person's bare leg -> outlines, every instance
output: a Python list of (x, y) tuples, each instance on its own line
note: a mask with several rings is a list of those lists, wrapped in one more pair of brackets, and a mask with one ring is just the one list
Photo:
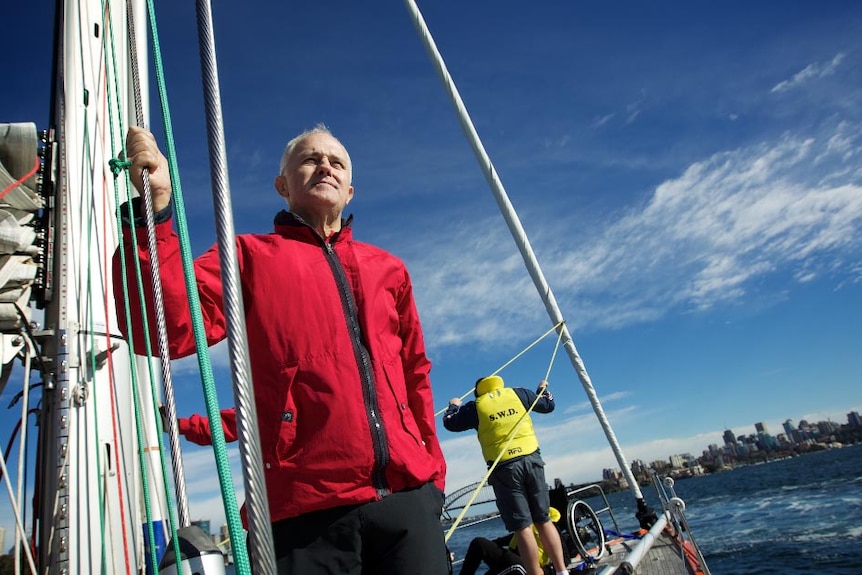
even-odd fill
[(542, 575), (542, 570), (539, 565), (538, 552), (538, 547), (530, 525), (528, 527), (514, 532), (517, 538), (518, 548), (518, 552), (523, 562), (528, 575)]
[(551, 520), (541, 524), (535, 524), (545, 550), (552, 562), (557, 573), (568, 570), (566, 565), (562, 548), (562, 544), (559, 533)]

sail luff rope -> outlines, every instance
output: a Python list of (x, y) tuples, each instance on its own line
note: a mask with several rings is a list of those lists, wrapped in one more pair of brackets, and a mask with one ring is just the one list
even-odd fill
[[(445, 541), (448, 542), (462, 520), (467, 511), (471, 506), (488, 480), (490, 476), (513, 440), (518, 430), (523, 423), (529, 416), (543, 395), (540, 392), (525, 413), (519, 419), (507, 435), (503, 445), (494, 461), (489, 467), (484, 477), (478, 484), (472, 495), (461, 511), (445, 536)], [(558, 338), (547, 369), (544, 382), (548, 380), (562, 336), (562, 331)]]
[(196, 9), (201, 71), (204, 89), (212, 191), (214, 202), (224, 309), (226, 318), (229, 353), (233, 374), (233, 392), (248, 517), (250, 550), (253, 556), (256, 575), (274, 575), (276, 570), (273, 538), (259, 436), (259, 425), (251, 380), (245, 316), (237, 261), (235, 233), (233, 224), (221, 101), (212, 17), (212, 8), (210, 0), (196, 0)]
[[(534, 341), (489, 375), (497, 375), (503, 370), (540, 342), (551, 333), (557, 329), (560, 324), (556, 324)], [(463, 395), (458, 398), (462, 400), (474, 392), (475, 386), (467, 390)], [(435, 418), (439, 416), (445, 412), (447, 408), (444, 407), (434, 414)]]
[[(522, 257), (550, 317), (555, 324), (564, 321), (552, 291), (546, 280), (519, 219), (504, 189), (473, 125), (471, 119), (423, 18), (414, 0), (404, 0), (422, 42), (455, 109), (463, 131), (471, 146)], [(566, 351), (610, 445), (623, 474), (626, 478), (636, 499), (642, 502), (643, 496), (609, 422), (581, 358), (564, 323), (561, 327)]]
[[(157, 76), (157, 84), (162, 111), (169, 168), (173, 190), (174, 210), (182, 264), (190, 310), (206, 408), (209, 420), (213, 448), (228, 528), (234, 543), (232, 547), (235, 570), (242, 575), (250, 573), (249, 559), (234, 490), (223, 430), (220, 424), (221, 419), (209, 351), (209, 347), (204, 328), (195, 278), (181, 185), (177, 165), (171, 120), (164, 77), (155, 11), (152, 0), (147, 0), (150, 28), (153, 41), (153, 55)], [(152, 217), (151, 197), (150, 204), (146, 209), (148, 219)], [(166, 405), (170, 417), (171, 406)]]

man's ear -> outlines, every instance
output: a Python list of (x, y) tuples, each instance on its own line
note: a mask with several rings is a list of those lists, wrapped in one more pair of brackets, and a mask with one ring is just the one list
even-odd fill
[(288, 200), (289, 195), (287, 183), (287, 179), (284, 175), (280, 175), (275, 178), (274, 182), (274, 186), (279, 195)]
[(347, 202), (345, 203), (349, 204), (349, 203), (352, 199), (354, 195), (354, 190), (353, 186), (350, 186), (348, 189), (348, 193)]

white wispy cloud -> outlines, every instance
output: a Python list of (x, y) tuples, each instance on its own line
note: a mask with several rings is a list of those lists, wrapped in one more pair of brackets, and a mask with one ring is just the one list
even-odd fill
[[(186, 480), (186, 486), (189, 499), (189, 511), (192, 519), (210, 519), (213, 531), (226, 522), (223, 499), (219, 482), (217, 478), (217, 468), (211, 447), (198, 447), (183, 443), (183, 463)], [(244, 500), (244, 487), (240, 456), (237, 444), (231, 444), (227, 449), (227, 453), (231, 471), (231, 479), (238, 506), (241, 506)]]
[[(577, 317), (567, 319), (570, 329), (576, 324), (597, 329), (617, 328), (660, 318), (672, 310), (685, 312), (705, 310), (748, 297), (752, 283), (786, 272), (802, 283), (826, 276), (858, 273), (858, 262), (862, 254), (862, 189), (858, 164), (854, 161), (862, 139), (862, 126), (843, 123), (816, 137), (786, 134), (772, 142), (717, 153), (688, 167), (679, 176), (659, 184), (645, 203), (627, 209), (612, 220), (592, 227), (604, 230), (595, 237), (574, 237), (569, 219), (550, 216), (532, 242), (562, 309), (577, 309)], [(530, 334), (529, 327), (542, 325), (543, 309), (506, 229), (493, 217), (443, 238), (420, 242), (429, 248), (410, 263), (428, 341), (438, 347), (469, 342), (489, 345), (511, 339), (513, 324)]]
[(780, 82), (773, 87), (769, 92), (776, 93), (785, 92), (813, 80), (826, 77), (835, 73), (845, 56), (843, 53), (837, 53), (830, 62), (822, 63), (814, 63), (810, 64), (787, 80)]
[(593, 128), (598, 128), (605, 125), (615, 117), (615, 113), (611, 113), (595, 119), (592, 125)]

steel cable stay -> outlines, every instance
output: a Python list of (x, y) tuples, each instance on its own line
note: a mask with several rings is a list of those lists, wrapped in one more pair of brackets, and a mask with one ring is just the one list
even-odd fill
[[(169, 418), (168, 430), (171, 435), (172, 458), (174, 462), (175, 482), (182, 520), (189, 523), (185, 490), (185, 481), (182, 469), (173, 397), (172, 377), (170, 367), (157, 255), (155, 249), (155, 235), (148, 173), (143, 173), (144, 187), (142, 195), (152, 273), (151, 278), (155, 303), (154, 308), (165, 398), (174, 416)], [(233, 525), (233, 529), (241, 529), (235, 495), (228, 487), (232, 482), (222, 433), (220, 443), (217, 437), (222, 431), (219, 425), (213, 429), (213, 445), (217, 453), (220, 448), (222, 456), (216, 456), (219, 479), (228, 522)], [(127, 4), (127, 32), (129, 36), (130, 66), (133, 86), (132, 91), (135, 102), (135, 120), (138, 125), (146, 126), (143, 105), (134, 31), (134, 8), (129, 0)], [(128, 288), (131, 279), (128, 273), (123, 250), (119, 250), (122, 276), (129, 279), (124, 283), (123, 293), (127, 322), (127, 331), (131, 334), (130, 311)], [(171, 516), (171, 530), (174, 555), (180, 563), (182, 556), (176, 529), (176, 520)], [(135, 282), (137, 286), (139, 301), (144, 302), (143, 284), (139, 262), (135, 257)], [(249, 572), (242, 567), (248, 564), (242, 546), (235, 550), (239, 572), (244, 573)], [(155, 545), (150, 545), (150, 561), (155, 571), (158, 564)], [(149, 333), (146, 306), (142, 306), (142, 321), (145, 333)], [(148, 517), (147, 528), (150, 542), (155, 541), (152, 524)], [(132, 232), (130, 236), (133, 249), (137, 252), (136, 234)], [(204, 360), (199, 348), (198, 361), (208, 361), (208, 350), (204, 350)], [(147, 351), (147, 358), (151, 356), (148, 338), (144, 338)], [(149, 509), (148, 495), (144, 489), (145, 508)], [(171, 173), (175, 189), (179, 189), (179, 182)], [(122, 231), (121, 215), (118, 211), (118, 229)], [(152, 30), (155, 47), (158, 43), (156, 30)], [(164, 98), (162, 102), (163, 115), (167, 114)], [(133, 342), (129, 341), (130, 349), (134, 356)], [(162, 74), (161, 66), (157, 66), (157, 73)], [(133, 380), (134, 385), (134, 362), (132, 362)], [(159, 439), (161, 453), (161, 437)]]
[[(477, 497), (513, 440), (518, 430), (533, 410), (538, 402), (541, 398), (543, 394), (537, 394), (537, 397), (508, 433), (497, 456), (488, 469), (483, 479), (479, 481), (473, 494), (469, 499), (445, 535), (445, 541), (448, 542), (452, 535), (457, 529), (464, 516)], [(563, 321), (540, 338), (540, 340), (559, 327), (560, 331), (544, 378), (542, 379), (547, 382), (551, 372), (562, 337), (563, 331)], [(530, 346), (527, 349), (539, 341), (539, 339)], [(514, 359), (503, 366), (510, 364)], [(502, 366), (496, 373), (502, 370)], [(522, 355), (518, 354), (516, 358)]]
[[(235, 248), (231, 220), (222, 218), (217, 223), (225, 293), (225, 306), (228, 319), (228, 335), (235, 381), (234, 392), (238, 426), (250, 523), (249, 540), (253, 547), (256, 569), (261, 573), (275, 572), (268, 513), (252, 392), (247, 373), (247, 350), (238, 281), (223, 275), (236, 267), (236, 253), (229, 250)], [(175, 212), (186, 286), (193, 318), (195, 338), (209, 419), (219, 421), (219, 410), (197, 294), (180, 183), (177, 171), (166, 93), (164, 86), (155, 15), (152, 3), (147, 2), (162, 112), (167, 143), (166, 147), (172, 184)], [(215, 195), (225, 189), (226, 172), (224, 152), (219, 152), (221, 125), (220, 109), (214, 111), (218, 97), (212, 73), (215, 67), (211, 54), (215, 51), (208, 25), (208, 5), (198, 4), (199, 35), (201, 39), (202, 65), (207, 92), (212, 175)], [(212, 425), (212, 434), (226, 514), (230, 530), (237, 573), (247, 573), (250, 569), (230, 475), (223, 432), (219, 425)], [(152, 202), (148, 175), (144, 173), (143, 197), (149, 249), (152, 264), (152, 274), (158, 337), (164, 377), (169, 380), (169, 360), (156, 252)], [(168, 428), (176, 425), (175, 403), (167, 390), (166, 395)], [(229, 199), (217, 195), (216, 200), (219, 216), (229, 212)], [(144, 125), (138, 97), (140, 86), (135, 85), (137, 123)], [(133, 56), (132, 68), (133, 78), (137, 85), (137, 62)], [(256, 470), (256, 478), (250, 479)]]
[[(526, 267), (553, 323), (562, 322), (562, 315), (554, 295), (543, 273), (524, 229), (473, 124), (468, 112), (415, 0), (403, 0), (419, 37), (444, 88), (455, 111), (462, 129), (472, 149), (502, 215), (524, 261)], [(649, 526), (656, 519), (655, 512), (648, 506), (603, 408), (581, 357), (565, 324), (561, 326), (563, 345), (622, 472), (628, 483), (638, 508), (636, 515), (642, 526)]]
[[(125, 458), (125, 443), (120, 438), (119, 411), (123, 406), (117, 405), (116, 385), (119, 378), (112, 354), (121, 344), (112, 342), (112, 333), (97, 334), (106, 339), (106, 350), (100, 351), (96, 337), (95, 321), (110, 325), (110, 293), (104, 279), (109, 277), (108, 269), (112, 247), (108, 245), (108, 228), (109, 208), (107, 172), (104, 168), (97, 171), (94, 166), (87, 174), (92, 178), (87, 187), (93, 195), (98, 188), (105, 196), (100, 198), (92, 197), (90, 204), (82, 203), (79, 226), (87, 231), (86, 245), (94, 245), (98, 256), (95, 260), (88, 258), (80, 267), (86, 270), (86, 286), (78, 289), (78, 293), (84, 293), (86, 322), (90, 325), (87, 331), (87, 352), (79, 345), (80, 365), (89, 365), (89, 377), (79, 372), (80, 382), (76, 388), (75, 401), (82, 403), (89, 401), (94, 405), (100, 405), (99, 386), (95, 385), (89, 390), (88, 380), (94, 378), (97, 371), (107, 364), (107, 370), (111, 431), (116, 449), (106, 460), (108, 468), (115, 460), (118, 466)], [(145, 455), (156, 451), (160, 460), (159, 470), (165, 494), (170, 491), (170, 483), (164, 463), (164, 451), (154, 410), (150, 410), (153, 416), (149, 423), (158, 431), (145, 435), (156, 438), (158, 447), (144, 446), (142, 430), (147, 423), (138, 385), (139, 379), (135, 362), (130, 362), (129, 368), (134, 394), (132, 403), (137, 435), (147, 532), (152, 542), (155, 530), (147, 476), (152, 467)], [(124, 133), (123, 114), (119, 112), (117, 57), (110, 10), (102, 11), (104, 30), (101, 46), (103, 68), (98, 78), (105, 83), (96, 91), (104, 97), (104, 111), (107, 115), (107, 126), (112, 136), (120, 136)], [(99, 499), (99, 530), (101, 547), (104, 551), (112, 533), (106, 533), (108, 514), (107, 497), (110, 486), (104, 473), (102, 457), (95, 457), (96, 477), (105, 477), (105, 481), (96, 488)], [(117, 474), (117, 496), (119, 504), (119, 520), (122, 526), (124, 565), (127, 573), (131, 573), (126, 517), (132, 515), (132, 510), (124, 505), (133, 503), (128, 494), (129, 488), (120, 477), (124, 474)], [(147, 359), (149, 389), (153, 406), (157, 400), (156, 382), (152, 362)], [(98, 292), (103, 297), (102, 306), (105, 318), (96, 318), (93, 291), (94, 282)], [(93, 416), (92, 422), (95, 432), (92, 448), (99, 454), (100, 418)], [(165, 498), (169, 517), (168, 528), (175, 534), (176, 521), (171, 499)], [(114, 205), (118, 205), (119, 183), (114, 177)], [(91, 154), (89, 147), (90, 138), (85, 134), (85, 161)], [(95, 186), (94, 173), (100, 173), (102, 178), (101, 186)], [(102, 552), (100, 569), (107, 569), (106, 555)], [(175, 475), (175, 484), (183, 484), (181, 475)], [(94, 139), (97, 144), (108, 141), (103, 137)], [(102, 156), (107, 155), (108, 150), (94, 150)], [(147, 341), (147, 358), (152, 357)], [(101, 205), (101, 213), (94, 212), (97, 205)], [(94, 243), (94, 236), (101, 239), (101, 244)], [(82, 449), (90, 449), (89, 442), (85, 442)], [(88, 160), (83, 165), (93, 164), (94, 160)], [(132, 345), (130, 351), (134, 357)]]
[[(250, 380), (247, 343), (231, 212), (213, 31), (210, 3), (199, 0), (196, 5), (201, 66), (206, 104), (209, 150), (222, 280), (228, 344), (232, 369), (234, 403), (237, 415), (237, 428), (249, 524), (248, 540), (253, 554), (256, 574), (267, 575), (276, 571), (258, 431), (258, 425), (253, 391)], [(204, 391), (209, 421), (220, 421), (220, 415), (197, 292), (185, 213), (175, 154), (153, 2), (148, 0), (147, 4), (153, 41), (153, 48), (171, 178), (174, 189), (175, 209), (181, 256), (194, 327), (196, 345), (204, 383)], [(238, 573), (250, 572), (246, 544), (237, 512), (232, 484), (222, 484), (222, 492), (234, 552), (235, 566)], [(214, 424), (211, 428), (217, 464), (230, 473), (221, 426)]]
[[(216, 225), (221, 276), (224, 294), (224, 308), (228, 329), (227, 334), (229, 354), (233, 375), (233, 393), (237, 419), (237, 429), (248, 515), (249, 541), (254, 560), (256, 575), (274, 575), (276, 571), (274, 546), (263, 467), (263, 460), (258, 431), (259, 427), (251, 378), (248, 345), (233, 222), (216, 54), (211, 0), (196, 0), (196, 9), (201, 71), (204, 88), (212, 192), (216, 215)], [(239, 533), (230, 532), (232, 539), (237, 541)]]

